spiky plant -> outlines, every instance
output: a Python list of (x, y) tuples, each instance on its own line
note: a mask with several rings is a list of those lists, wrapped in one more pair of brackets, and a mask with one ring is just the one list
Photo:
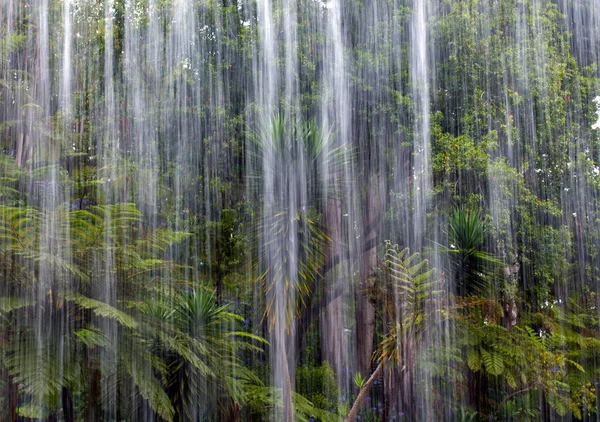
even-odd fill
[(246, 395), (248, 386), (259, 387), (263, 384), (251, 371), (242, 365), (240, 351), (262, 351), (258, 345), (267, 343), (264, 339), (242, 330), (243, 317), (232, 312), (229, 305), (219, 305), (213, 292), (199, 288), (193, 291), (176, 293), (172, 298), (145, 304), (142, 308), (147, 329), (146, 334), (150, 336), (154, 354), (163, 357), (168, 369), (166, 385), (175, 405), (175, 419), (181, 421), (206, 418), (212, 419), (227, 415), (229, 410), (233, 406), (241, 407), (248, 399)]
[(501, 262), (491, 254), (483, 249), (486, 237), (486, 229), (479, 211), (459, 208), (453, 210), (449, 217), (448, 228), (448, 247), (441, 247), (441, 252), (446, 254), (450, 262), (458, 294), (462, 296), (474, 294), (486, 296), (490, 292), (493, 273), (499, 268)]
[(272, 195), (272, 203), (267, 203), (261, 219), (261, 223), (254, 228), (256, 237), (258, 281), (262, 284), (267, 300), (265, 316), (273, 320), (282, 316), (275, 316), (273, 302), (276, 289), (276, 282), (284, 285), (286, 325), (290, 323), (295, 314), (300, 314), (307, 297), (312, 293), (310, 288), (312, 281), (320, 276), (319, 271), (325, 262), (327, 246), (331, 241), (327, 234), (327, 228), (320, 222), (326, 197), (335, 191), (332, 185), (341, 182), (343, 166), (352, 157), (352, 151), (344, 145), (334, 145), (332, 135), (318, 126), (314, 119), (303, 121), (289, 121), (280, 113), (258, 124), (258, 129), (249, 131), (250, 149), (250, 161), (254, 170), (251, 174), (250, 186), (256, 196)]

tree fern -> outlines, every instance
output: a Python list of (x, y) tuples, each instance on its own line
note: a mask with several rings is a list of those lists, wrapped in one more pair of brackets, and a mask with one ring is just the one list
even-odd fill
[(146, 362), (142, 364), (136, 360), (123, 359), (125, 365), (140, 394), (148, 403), (155, 412), (163, 419), (167, 421), (172, 421), (175, 414), (174, 408), (166, 392), (158, 379), (152, 375), (151, 371), (149, 371)]
[(172, 397), (177, 405), (175, 414), (184, 419), (193, 409), (198, 409), (198, 398), (202, 397), (207, 410), (213, 412), (217, 410), (221, 401), (231, 401), (237, 404), (243, 404), (247, 399), (246, 390), (252, 386), (261, 385), (260, 380), (250, 371), (241, 365), (239, 350), (245, 349), (260, 352), (260, 348), (252, 343), (266, 343), (261, 337), (240, 330), (239, 325), (244, 319), (230, 310), (228, 305), (218, 305), (213, 292), (199, 289), (193, 291), (176, 293), (171, 299), (173, 306), (158, 301), (142, 305), (144, 333), (155, 347), (154, 353), (165, 356), (170, 370), (166, 383)]
[[(43, 410), (55, 411), (65, 393), (70, 395), (90, 384), (85, 378), (94, 372), (94, 360), (86, 360), (102, 351), (108, 368), (109, 356), (120, 356), (120, 363), (112, 362), (123, 371), (119, 376), (119, 388), (129, 388), (133, 385), (143, 401), (166, 421), (172, 419), (174, 410), (164, 387), (166, 368), (159, 358), (147, 350), (143, 333), (147, 326), (139, 323), (135, 307), (126, 310), (125, 305), (132, 298), (139, 300), (152, 291), (127, 288), (120, 289), (121, 297), (112, 303), (93, 296), (90, 286), (107, 275), (103, 271), (113, 272), (118, 286), (133, 285), (144, 274), (175, 266), (162, 258), (169, 246), (186, 238), (188, 234), (162, 229), (157, 231), (144, 228), (143, 217), (133, 204), (94, 205), (85, 210), (72, 211), (63, 206), (50, 210), (0, 205), (0, 245), (3, 263), (14, 279), (12, 297), (0, 299), (0, 311), (9, 326), (19, 322), (19, 333), (11, 331), (6, 343), (2, 345), (3, 363), (18, 384), (25, 402), (21, 408), (31, 410), (40, 403)], [(36, 284), (39, 269), (44, 269), (47, 295), (35, 298), (30, 292)], [(140, 362), (130, 358), (133, 354), (120, 349), (125, 345), (134, 349), (137, 356), (146, 356), (152, 370), (148, 372), (140, 367)], [(53, 221), (53, 237), (47, 243), (39, 240), (48, 221)], [(108, 258), (109, 254), (116, 268), (97, 267), (95, 263)], [(105, 330), (108, 326), (119, 340), (112, 344)], [(189, 360), (201, 368), (205, 362), (188, 354)], [(54, 321), (65, 321), (70, 330), (64, 332)], [(40, 336), (40, 332), (55, 335), (52, 339)], [(59, 355), (55, 353), (56, 345), (64, 347)], [(90, 372), (80, 371), (83, 366), (91, 366)], [(111, 373), (102, 373), (102, 377), (113, 377)], [(194, 340), (184, 339), (188, 347)]]
[(138, 327), (138, 323), (133, 317), (118, 309), (103, 302), (83, 296), (79, 294), (72, 294), (65, 297), (73, 302), (82, 309), (92, 309), (96, 315), (100, 317), (116, 320), (117, 322), (125, 327), (134, 329)]

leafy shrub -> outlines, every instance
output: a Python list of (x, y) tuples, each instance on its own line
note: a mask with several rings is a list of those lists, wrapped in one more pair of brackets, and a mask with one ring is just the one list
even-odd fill
[(297, 370), (296, 377), (296, 391), (312, 402), (315, 407), (328, 410), (333, 411), (337, 408), (338, 388), (335, 373), (326, 361), (318, 365), (313, 360), (308, 363), (300, 365)]

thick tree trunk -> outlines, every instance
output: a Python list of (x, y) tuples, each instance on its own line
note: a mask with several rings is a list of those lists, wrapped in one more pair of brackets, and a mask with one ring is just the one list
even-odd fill
[[(375, 331), (375, 309), (368, 299), (367, 293), (363, 291), (359, 293), (357, 314), (357, 327), (356, 342), (358, 358), (358, 368), (361, 373), (366, 373), (370, 367), (370, 362), (374, 347), (373, 342)], [(363, 290), (369, 289), (367, 280), (361, 284)]]
[[(92, 369), (89, 380), (89, 392), (86, 397), (84, 415), (85, 413), (85, 420), (96, 420), (101, 413), (99, 410), (99, 400), (101, 393), (101, 373), (99, 369)], [(90, 357), (86, 355), (86, 362), (90, 362)]]
[(365, 218), (368, 224), (365, 228), (365, 244), (370, 244), (371, 248), (365, 248), (362, 256), (361, 271), (360, 289), (358, 293), (358, 306), (356, 314), (357, 318), (357, 331), (356, 336), (358, 359), (358, 368), (361, 373), (365, 373), (370, 367), (370, 362), (374, 347), (373, 342), (375, 331), (375, 319), (376, 315), (374, 307), (369, 300), (369, 290), (374, 286), (377, 263), (377, 251), (376, 247), (379, 233), (379, 224), (375, 223), (380, 221), (381, 209), (381, 203), (378, 185), (378, 176), (373, 174), (370, 178), (369, 189), (367, 193), (367, 205)]
[(28, 167), (28, 164), (27, 164), (31, 157), (32, 151), (31, 137), (26, 134), (25, 133), (24, 138), (22, 162), (21, 167), (26, 168), (24, 167)]
[[(337, 294), (338, 287), (342, 293), (344, 282), (335, 270), (330, 272), (329, 279), (333, 291), (325, 292), (323, 302), (329, 303), (321, 308), (320, 319), (321, 337), (327, 339), (321, 346), (323, 358), (335, 372), (339, 386), (345, 385), (347, 380), (347, 371), (343, 370), (348, 364), (347, 348), (345, 343), (343, 298), (343, 294)], [(329, 229), (329, 235), (332, 241), (327, 252), (327, 256), (339, 256), (342, 252), (342, 240), (341, 236), (342, 218), (342, 204), (339, 198), (328, 198), (325, 216), (326, 225)]]
[(372, 386), (377, 379), (381, 375), (384, 365), (383, 361), (379, 363), (376, 369), (360, 390), (358, 395), (351, 409), (348, 414), (344, 420), (344, 422), (350, 422), (355, 420), (358, 413), (360, 409), (361, 405), (364, 400), (368, 395)]

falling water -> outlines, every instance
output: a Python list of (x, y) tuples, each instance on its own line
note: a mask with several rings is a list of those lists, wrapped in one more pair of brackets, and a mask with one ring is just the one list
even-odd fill
[(424, 213), (426, 213), (427, 200), (426, 196), (431, 186), (431, 180), (430, 157), (431, 153), (430, 140), (430, 121), (429, 70), (427, 24), (428, 8), (428, 1), (414, 1), (410, 30), (411, 36), (410, 69), (411, 84), (415, 107), (414, 112), (415, 119), (414, 132), (414, 194), (414, 237), (413, 244), (419, 249), (423, 242), (423, 236), (425, 224)]
[(0, 420), (128, 420), (336, 420), (359, 417), (369, 420), (593, 420), (598, 416), (600, 245), (600, 0), (217, 0), (2, 0), (0, 7)]

